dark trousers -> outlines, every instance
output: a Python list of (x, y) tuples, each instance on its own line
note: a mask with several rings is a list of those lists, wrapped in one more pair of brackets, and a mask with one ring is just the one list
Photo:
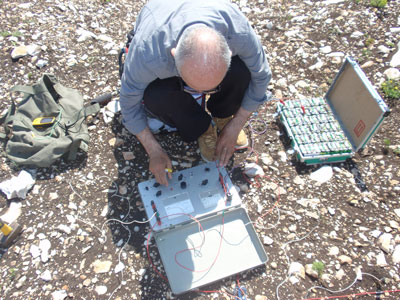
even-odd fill
[[(144, 103), (146, 110), (171, 127), (176, 127), (183, 140), (187, 142), (194, 141), (207, 130), (211, 122), (211, 117), (196, 101), (189, 93), (182, 91), (181, 86), (181, 81), (179, 77), (172, 77), (164, 79), (157, 79), (149, 84), (144, 93)], [(238, 56), (234, 56), (231, 61), (231, 65), (225, 77), (221, 83), (221, 90), (214, 94), (212, 94), (207, 102), (207, 108), (213, 117), (224, 118), (234, 115), (240, 107), (241, 103), (250, 81), (251, 77), (249, 70), (244, 63)]]

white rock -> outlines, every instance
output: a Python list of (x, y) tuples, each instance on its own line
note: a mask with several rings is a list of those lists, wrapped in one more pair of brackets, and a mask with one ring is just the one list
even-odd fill
[(66, 291), (64, 290), (58, 290), (60, 291), (56, 291), (51, 294), (52, 296), (52, 300), (64, 300), (68, 295)]
[(40, 256), (40, 248), (37, 246), (33, 244), (30, 247), (30, 252), (33, 259), (35, 259), (35, 258)]
[(381, 235), (378, 240), (378, 244), (381, 249), (387, 253), (390, 253), (393, 249), (392, 241), (393, 237), (392, 234), (386, 233), (385, 233)]
[(41, 47), (35, 44), (32, 44), (27, 46), (27, 54), (31, 56), (37, 56), (41, 51)]
[(279, 151), (278, 154), (280, 156), (280, 160), (283, 162), (286, 162), (287, 160), (287, 156), (286, 152), (282, 151)]
[(69, 209), (77, 211), (75, 210), (79, 210), (78, 209), (77, 205), (73, 202), (69, 202), (68, 207)]
[(263, 243), (266, 245), (272, 245), (274, 241), (270, 237), (266, 236), (263, 236)]
[(48, 66), (48, 61), (43, 59), (39, 59), (36, 63), (36, 67), (40, 68), (38, 69), (45, 67), (47, 64)]
[(400, 218), (400, 209), (394, 209), (394, 211), (398, 218)]
[(146, 270), (147, 269), (143, 269), (143, 268), (139, 270), (138, 273), (139, 276), (143, 276), (145, 274)]
[(343, 269), (339, 269), (335, 275), (335, 278), (340, 281), (342, 280), (342, 279), (345, 275), (345, 273)]
[(356, 31), (351, 34), (351, 38), (357, 38), (365, 36), (363, 35), (365, 34), (359, 31)]
[(340, 264), (344, 265), (342, 264), (351, 264), (352, 262), (352, 261), (351, 257), (350, 257), (346, 255), (340, 255), (338, 258), (338, 259), (340, 263)]
[(45, 263), (49, 260), (49, 251), (51, 246), (51, 242), (47, 239), (45, 239), (40, 241), (39, 246), (41, 253), (41, 260), (44, 264)]
[(317, 59), (317, 62), (313, 65), (308, 68), (310, 70), (316, 70), (321, 69), (324, 64), (320, 59)]
[(305, 183), (305, 181), (299, 176), (297, 174), (293, 181), (295, 184), (300, 185), (304, 185)]
[(338, 247), (334, 246), (330, 248), (328, 255), (335, 256), (337, 256), (338, 255), (340, 250), (339, 249)]
[(384, 75), (385, 75), (387, 79), (395, 80), (400, 79), (400, 70), (399, 70), (396, 68), (391, 68), (387, 69), (384, 73)]
[(27, 46), (23, 45), (17, 47), (12, 50), (11, 55), (12, 59), (18, 59), (23, 57), (27, 55), (28, 54), (28, 50)]
[(382, 267), (388, 266), (387, 265), (387, 264), (384, 253), (381, 250), (380, 252), (376, 257), (377, 263), (376, 261), (377, 266)]
[(328, 57), (343, 57), (346, 55), (342, 52), (332, 52), (326, 55)]
[(332, 51), (332, 50), (331, 46), (323, 46), (325, 47), (321, 47), (319, 50), (321, 53), (326, 54), (331, 53)]
[(288, 275), (290, 276), (295, 275), (293, 276), (299, 277), (303, 279), (305, 279), (305, 270), (304, 266), (300, 263), (296, 262), (292, 262), (289, 267)]
[(298, 203), (302, 206), (305, 207), (310, 207), (315, 208), (320, 203), (320, 199), (316, 198), (307, 199), (303, 198), (300, 198), (302, 199), (295, 201)]
[(252, 177), (260, 176), (264, 176), (265, 174), (262, 168), (263, 167), (261, 167), (255, 163), (246, 163), (244, 167), (244, 172), (247, 176)]
[(273, 164), (274, 160), (273, 159), (269, 154), (263, 153), (261, 155), (261, 160), (264, 165), (269, 165)]
[(396, 67), (400, 66), (400, 41), (397, 46), (398, 47), (398, 51), (395, 53), (390, 62), (390, 66), (392, 67)]
[(383, 45), (381, 45), (376, 48), (378, 48), (378, 52), (381, 53), (388, 54), (390, 53), (390, 49), (387, 47)]
[(98, 295), (104, 295), (107, 291), (107, 287), (105, 286), (96, 286), (95, 290)]
[(69, 226), (62, 224), (61, 224), (57, 226), (57, 229), (62, 232), (68, 234), (72, 233), (71, 232), (71, 228)]
[(324, 166), (319, 169), (311, 173), (310, 176), (311, 179), (320, 183), (324, 183), (328, 181), (332, 178), (333, 174), (333, 171), (331, 166)]
[(394, 264), (400, 264), (400, 244), (396, 246), (393, 253), (392, 254), (392, 260)]
[(79, 36), (77, 40), (78, 42), (82, 42), (88, 40), (86, 39), (92, 38), (96, 39), (98, 37), (93, 33), (92, 32), (79, 28), (76, 32)]
[(343, 2), (346, 0), (326, 0), (321, 3), (325, 5), (338, 4)]
[(47, 270), (43, 272), (40, 276), (40, 277), (42, 280), (47, 282), (52, 280), (52, 276), (49, 270)]
[(97, 260), (93, 262), (92, 265), (96, 274), (102, 273), (106, 273), (110, 270), (112, 263), (111, 261), (105, 261)]
[(319, 276), (318, 272), (314, 269), (313, 270), (313, 266), (312, 264), (308, 264), (305, 266), (305, 270), (306, 274), (313, 278), (318, 278)]
[(114, 113), (116, 113), (120, 111), (121, 109), (119, 101), (113, 100), (109, 102), (106, 107), (107, 109), (108, 110)]

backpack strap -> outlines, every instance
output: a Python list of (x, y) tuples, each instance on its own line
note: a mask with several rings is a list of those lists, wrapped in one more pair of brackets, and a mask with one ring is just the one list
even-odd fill
[(0, 125), (4, 123), (5, 133), (0, 133), (0, 138), (4, 140), (9, 132), (8, 124), (9, 124), (14, 120), (16, 111), (16, 106), (14, 101), (12, 100), (11, 99), (11, 104), (8, 108), (7, 112), (0, 118)]

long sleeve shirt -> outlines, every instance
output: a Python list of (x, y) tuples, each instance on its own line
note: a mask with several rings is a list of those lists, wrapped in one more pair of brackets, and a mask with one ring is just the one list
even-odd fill
[(163, 79), (179, 75), (175, 65), (174, 59), (171, 53), (171, 49), (176, 47), (179, 38), (186, 28), (195, 24), (204, 24), (218, 31), (225, 37), (233, 56), (239, 55), (251, 73), (251, 80), (241, 104), (243, 108), (249, 111), (255, 111), (267, 98), (266, 90), (271, 77), (271, 72), (261, 43), (245, 17), (236, 5), (226, 0), (204, 0), (200, 1), (186, 0), (151, 0), (142, 9), (136, 21), (134, 37), (131, 42), (125, 62), (123, 75), (121, 81), (120, 101), (123, 123), (128, 130), (135, 135), (141, 132), (147, 125), (147, 120), (142, 101), (145, 88), (153, 81), (158, 78)]

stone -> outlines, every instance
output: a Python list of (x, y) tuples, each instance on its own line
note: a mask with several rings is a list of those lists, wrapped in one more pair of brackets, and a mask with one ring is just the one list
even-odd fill
[(339, 248), (335, 246), (334, 246), (330, 248), (328, 254), (329, 255), (333, 256), (337, 256), (339, 253)]
[(343, 269), (340, 269), (336, 272), (335, 277), (336, 279), (340, 281), (342, 280), (342, 279), (345, 275), (345, 273)]
[(393, 250), (392, 240), (393, 238), (392, 234), (387, 233), (383, 233), (379, 238), (378, 240), (378, 244), (379, 246), (384, 252), (389, 253)]
[(266, 245), (272, 245), (274, 241), (270, 237), (266, 236), (264, 236), (263, 239), (263, 243)]
[(104, 260), (106, 261), (97, 260), (92, 263), (93, 270), (94, 269), (95, 274), (105, 273), (109, 272), (112, 264), (112, 262), (110, 261)]
[(338, 259), (340, 263), (340, 264), (344, 265), (345, 264), (351, 264), (352, 262), (352, 261), (351, 257), (350, 257), (346, 255), (340, 255), (338, 258)]
[(305, 269), (303, 265), (301, 263), (297, 262), (292, 262), (289, 267), (288, 274), (290, 276), (294, 276), (299, 277), (303, 279), (305, 279)]
[(255, 300), (267, 300), (269, 299), (265, 296), (261, 295), (256, 295), (255, 298)]
[(394, 68), (400, 66), (400, 42), (398, 42), (397, 47), (398, 50), (397, 51), (393, 56), (390, 62), (390, 66)]
[(59, 291), (55, 291), (50, 295), (52, 296), (52, 300), (63, 300), (68, 296), (67, 291), (63, 290), (57, 290)]
[(380, 252), (376, 257), (376, 265), (380, 267), (384, 267), (388, 265), (386, 261), (386, 259), (384, 254), (381, 250)]
[(392, 260), (394, 264), (400, 264), (400, 244), (396, 246), (392, 254)]
[(396, 80), (400, 79), (400, 70), (399, 70), (396, 68), (390, 68), (384, 71), (384, 75), (385, 75), (387, 79), (392, 80)]
[(319, 275), (317, 271), (313, 269), (313, 265), (311, 264), (307, 264), (305, 267), (305, 271), (307, 275), (313, 278), (317, 278), (316, 279), (320, 276)]
[(260, 176), (264, 176), (265, 174), (263, 170), (260, 166), (255, 163), (246, 163), (244, 167), (244, 172), (247, 176), (252, 177)]
[(105, 286), (96, 286), (95, 290), (98, 295), (104, 295), (107, 291), (107, 287)]
[(134, 156), (133, 152), (124, 152), (122, 153), (125, 160), (127, 161), (135, 159), (135, 154)]
[(52, 275), (49, 270), (45, 270), (40, 276), (40, 277), (42, 280), (47, 282), (52, 280)]
[(16, 60), (17, 59), (21, 58), (27, 55), (28, 55), (28, 47), (24, 45), (16, 47), (12, 50), (11, 55), (12, 59)]
[(333, 170), (331, 166), (322, 166), (322, 167), (315, 171), (310, 174), (310, 179), (311, 179), (320, 183), (324, 183), (328, 181), (332, 178), (333, 174)]

